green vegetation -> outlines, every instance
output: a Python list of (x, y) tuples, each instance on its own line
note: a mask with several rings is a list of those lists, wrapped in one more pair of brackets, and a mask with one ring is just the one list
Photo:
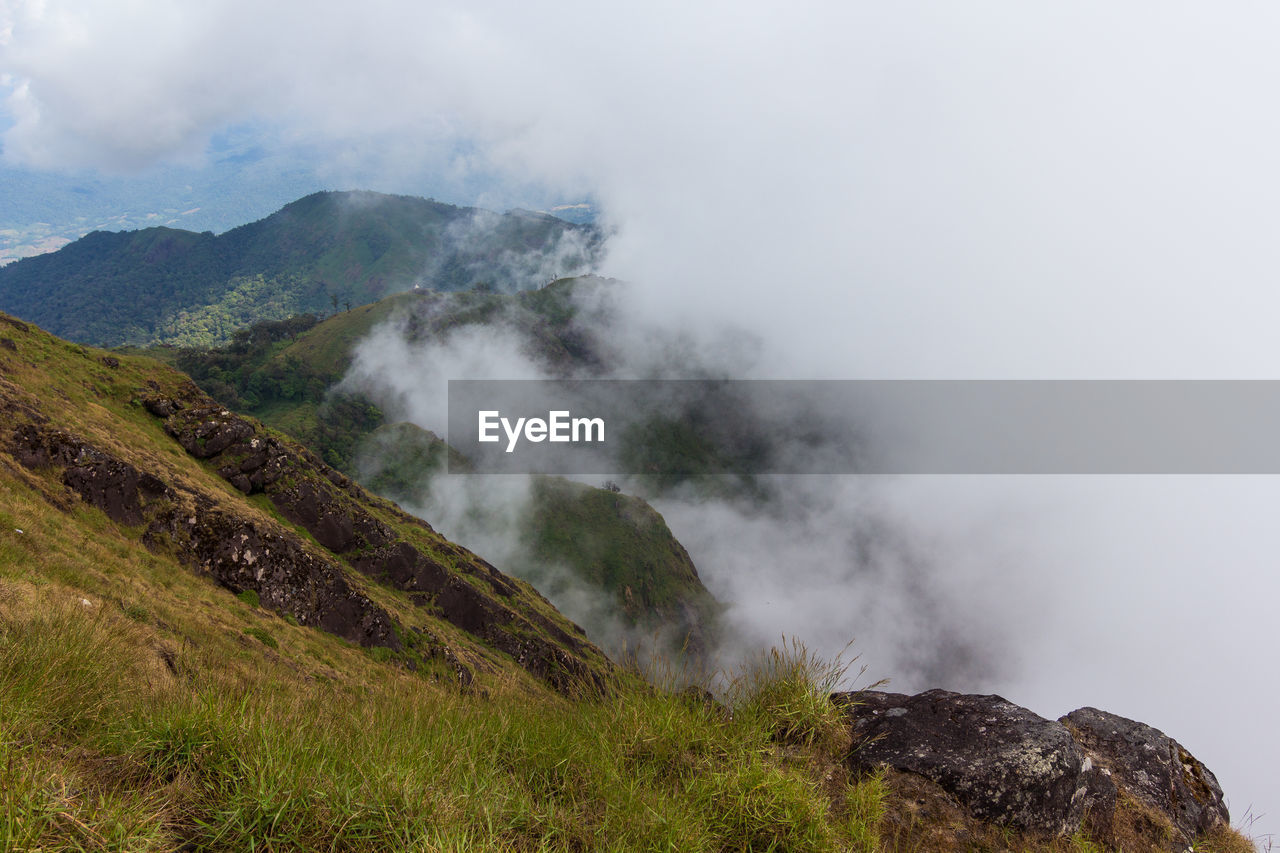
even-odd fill
[[(354, 451), (361, 438), (382, 424), (382, 412), (359, 396), (329, 392), (345, 370), (350, 356), (345, 350), (328, 360), (319, 357), (331, 336), (357, 338), (385, 312), (376, 306), (369, 306), (321, 323), (315, 315), (303, 315), (278, 321), (263, 321), (236, 332), (225, 347), (214, 349), (193, 348), (179, 349), (158, 348), (149, 351), (185, 371), (209, 394), (231, 409), (251, 414), (288, 433), (317, 451), (326, 462), (341, 470), (352, 471)], [(313, 331), (316, 337), (300, 347), (301, 336)]]
[[(361, 539), (340, 555), (329, 552), (301, 525), (288, 521), (267, 494), (243, 495), (210, 465), (190, 457), (141, 402), (141, 397), (156, 393), (197, 405), (202, 398), (186, 377), (150, 359), (104, 353), (68, 343), (0, 314), (0, 328), (13, 347), (0, 348), (0, 408), (10, 427), (0, 433), (0, 486), (0, 504), (16, 532), (0, 542), (0, 560), (83, 589), (90, 601), (110, 600), (117, 613), (132, 607), (146, 608), (148, 623), (172, 625), (191, 621), (191, 609), (213, 592), (235, 601), (206, 578), (188, 590), (176, 612), (157, 605), (157, 590), (136, 588), (111, 575), (161, 571), (160, 586), (167, 591), (180, 579), (195, 579), (186, 563), (192, 556), (172, 543), (168, 528), (149, 524), (121, 527), (68, 491), (57, 468), (31, 470), (18, 461), (13, 429), (24, 423), (43, 424), (156, 478), (172, 490), (167, 506), (192, 498), (190, 517), (201, 523), (210, 518), (230, 520), (228, 530), (247, 525), (272, 535), (295, 537), (299, 548), (343, 574), (351, 589), (387, 614), (393, 629), (403, 633), (394, 663), (430, 674), (438, 658), (450, 661), (449, 672), (496, 671), (513, 665), (510, 653), (530, 621), (553, 633), (552, 647), (575, 646), (564, 653), (600, 673), (608, 667), (598, 649), (568, 636), (574, 628), (527, 584), (515, 580), (475, 586), (492, 571), (473, 554), (445, 540), (426, 525), (305, 459), (305, 451), (249, 423), (258, 438), (293, 454), (279, 481), (281, 487), (328, 495), (324, 511), (361, 519), (364, 528), (416, 552), (439, 571), (500, 600), (484, 606), (502, 608), (509, 622), (496, 623), (480, 637), (444, 619), (430, 598), (413, 601), (406, 590), (371, 577), (355, 564), (371, 555)], [(235, 632), (257, 624), (284, 646), (286, 624), (274, 612), (253, 610), (235, 602)], [(238, 456), (216, 464), (243, 462)]]
[(749, 661), (730, 683), (729, 691), (739, 715), (759, 721), (778, 742), (836, 752), (847, 750), (851, 744), (848, 728), (842, 723), (840, 712), (828, 698), (831, 693), (839, 689), (853, 661), (845, 661), (841, 655), (831, 661), (816, 656), (794, 637), (789, 642), (784, 636), (782, 645), (759, 653)]
[[(235, 330), (259, 320), (280, 320), (302, 313), (332, 312), (370, 303), (414, 285), (453, 291), (486, 280), (507, 291), (538, 286), (555, 275), (589, 267), (600, 238), (593, 228), (568, 223), (550, 216), (517, 211), (501, 215), (404, 196), (324, 192), (295, 201), (269, 217), (218, 235), (158, 227), (126, 232), (92, 232), (57, 251), (0, 267), (0, 307), (66, 338), (101, 345), (165, 343), (203, 346), (228, 340)], [(568, 244), (578, 251), (561, 252)]]
[(376, 493), (405, 504), (418, 505), (425, 503), (433, 476), (450, 471), (455, 473), (469, 471), (469, 461), (432, 432), (406, 422), (383, 425), (372, 432), (359, 443), (357, 455), (357, 473), (362, 485)]
[[(673, 629), (671, 640), (677, 648), (689, 643), (699, 649), (709, 646), (720, 607), (702, 584), (687, 553), (671, 533), (661, 515), (640, 498), (553, 477), (536, 477), (522, 531), (525, 562), (511, 568), (554, 599), (569, 584), (602, 590), (612, 598), (626, 623), (642, 634), (662, 628)], [(555, 570), (567, 567), (569, 574)]]
[(229, 679), (216, 665), (217, 646), (183, 652), (158, 670), (149, 630), (98, 612), (86, 614), (49, 593), (42, 608), (24, 608), (40, 590), (4, 578), (0, 592), (0, 808), (0, 848), (20, 850), (327, 849), (358, 850), (875, 850), (880, 780), (834, 782), (824, 774), (840, 773), (836, 755), (779, 748), (761, 723), (636, 682), (613, 695), (572, 703), (495, 681), (487, 701), (382, 668), (359, 679), (303, 680), (269, 657), (252, 673)]
[[(144, 351), (187, 372), (205, 391), (230, 408), (250, 414), (304, 442), (335, 468), (364, 477), (367, 485), (396, 500), (421, 501), (423, 485), (451, 451), (434, 444), (439, 439), (384, 423), (383, 413), (361, 395), (332, 390), (349, 368), (355, 347), (380, 323), (396, 321), (411, 344), (444, 337), (457, 329), (478, 325), (499, 327), (521, 338), (527, 350), (550, 375), (579, 375), (605, 369), (609, 348), (592, 323), (578, 323), (578, 294), (588, 303), (615, 285), (607, 280), (586, 277), (560, 280), (538, 290), (507, 294), (474, 289), (452, 293), (416, 292), (400, 294), (320, 320), (315, 314), (261, 321), (233, 333), (222, 347), (157, 347)], [(691, 401), (678, 415), (656, 416), (620, 437), (622, 460), (627, 470), (664, 472), (644, 478), (644, 487), (659, 492), (698, 477), (699, 489), (731, 496), (760, 498), (762, 489), (750, 472), (760, 468), (771, 449), (767, 438), (743, 426), (741, 434), (726, 434), (730, 426), (712, 412), (737, 409), (737, 401), (727, 397)], [(370, 450), (368, 470), (359, 470), (360, 444), (368, 437)], [(450, 457), (457, 466), (466, 462), (455, 454)]]
[[(269, 648), (276, 650), (279, 646), (278, 642), (264, 629), (260, 627), (254, 626), (249, 628), (244, 629), (243, 633), (256, 639)], [(389, 648), (383, 650), (389, 652)]]
[[(355, 344), (380, 322), (399, 317), (413, 337), (422, 339), (475, 323), (515, 323), (551, 363), (569, 363), (594, 347), (573, 334), (574, 286), (608, 286), (598, 280), (564, 281), (536, 291), (509, 295), (469, 291), (451, 294), (403, 294), (320, 321), (313, 315), (259, 323), (237, 332), (225, 347), (152, 350), (192, 376), (203, 389), (230, 408), (247, 412), (304, 442), (332, 466), (357, 477), (366, 488), (407, 505), (425, 505), (433, 476), (446, 469), (465, 470), (468, 462), (432, 433), (408, 423), (384, 424), (381, 411), (359, 395), (331, 391), (349, 366)], [(551, 478), (535, 484), (532, 506), (519, 531), (527, 547), (522, 558), (506, 567), (555, 599), (574, 585), (600, 590), (616, 605), (610, 613), (577, 615), (592, 637), (615, 637), (619, 623), (638, 641), (661, 632), (663, 645), (700, 651), (711, 646), (719, 607), (702, 584), (689, 557), (658, 514), (642, 499)]]

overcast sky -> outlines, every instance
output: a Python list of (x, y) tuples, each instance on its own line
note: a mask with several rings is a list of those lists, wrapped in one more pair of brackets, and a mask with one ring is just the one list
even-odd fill
[[(131, 0), (126, 3), (0, 0), (0, 84), (6, 93), (2, 156), (10, 167), (143, 172), (165, 162), (201, 163), (213, 135), (252, 126), (267, 146), (308, 146), (336, 188), (360, 182), (391, 191), (428, 172), (567, 198), (593, 196), (616, 231), (605, 272), (636, 283), (636, 313), (672, 325), (738, 324), (762, 336), (768, 356), (752, 375), (816, 378), (1279, 378), (1280, 160), (1280, 8), (1272, 3), (1085, 2), (719, 3), (365, 3)], [(1275, 620), (1280, 483), (1270, 478), (1167, 478), (915, 482), (901, 488), (907, 514), (967, 541), (990, 521), (963, 514), (972, 490), (998, 495), (1018, 529), (992, 532), (990, 563), (1009, 575), (1055, 579), (1041, 618), (1027, 618), (1024, 655), (1040, 663), (998, 690), (1048, 716), (1088, 703), (1142, 719), (1173, 734), (1220, 775), (1235, 814), (1280, 809), (1280, 748), (1271, 728), (1280, 711)]]

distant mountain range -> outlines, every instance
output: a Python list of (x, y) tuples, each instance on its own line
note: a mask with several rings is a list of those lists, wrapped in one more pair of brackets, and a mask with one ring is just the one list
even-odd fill
[(92, 345), (151, 344), (207, 345), (227, 341), (235, 330), (251, 323), (366, 304), (414, 287), (451, 291), (476, 286), (500, 292), (538, 287), (560, 276), (589, 271), (602, 241), (597, 229), (546, 214), (517, 210), (502, 214), (413, 197), (364, 192), (320, 192), (295, 201), (270, 216), (219, 235), (159, 227), (123, 232), (93, 232), (57, 251), (0, 267), (0, 308), (62, 336)]

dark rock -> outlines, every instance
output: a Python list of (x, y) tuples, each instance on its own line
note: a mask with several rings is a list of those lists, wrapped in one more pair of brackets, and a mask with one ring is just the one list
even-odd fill
[(142, 398), (142, 403), (149, 413), (157, 417), (166, 418), (183, 408), (181, 403), (165, 395), (153, 395)]
[(438, 562), (405, 542), (394, 542), (350, 560), (351, 565), (363, 574), (416, 595), (422, 595), (425, 603), (446, 585), (450, 576), (448, 569)]
[(41, 468), (52, 465), (62, 467), (62, 481), (86, 502), (100, 509), (114, 521), (126, 524), (142, 523), (144, 503), (170, 494), (168, 487), (153, 475), (139, 471), (131, 465), (101, 451), (67, 432), (26, 424), (19, 427), (13, 435), (13, 448), (16, 458), (27, 468)]
[[(1151, 726), (1087, 706), (1061, 718), (1094, 764), (1120, 787), (1144, 805), (1167, 817), (1183, 838), (1171, 840), (1175, 849), (1182, 849), (1193, 843), (1197, 837), (1222, 824), (1229, 825), (1230, 818), (1221, 789), (1213, 773), (1176, 741)], [(1105, 803), (1095, 803), (1093, 808), (1105, 810)]]
[(67, 432), (25, 424), (16, 428), (9, 443), (14, 456), (28, 468), (60, 467), (64, 484), (119, 523), (139, 524), (150, 519), (143, 541), (153, 548), (165, 543), (182, 561), (212, 576), (218, 583), (237, 593), (247, 589), (255, 590), (266, 607), (365, 646), (402, 647), (389, 614), (347, 584), (340, 567), (309, 551), (295, 534), (285, 531), (273, 531), (219, 509), (209, 498), (195, 494), (195, 507), (180, 507), (177, 494), (160, 479), (102, 451)]
[(172, 508), (158, 517), (148, 528), (146, 541), (152, 544), (168, 539), (181, 557), (236, 594), (250, 588), (258, 593), (262, 606), (282, 614), (292, 615), (300, 624), (315, 626), (363, 646), (383, 646), (398, 650), (402, 647), (389, 614), (347, 583), (340, 567), (307, 549), (294, 533), (274, 530), (216, 508), (206, 498), (194, 509)]
[(30, 328), (26, 323), (4, 313), (0, 313), (0, 321), (4, 322), (16, 329), (22, 332), (28, 332)]
[(307, 529), (324, 547), (339, 554), (365, 547), (377, 548), (395, 540), (395, 533), (345, 496), (335, 492), (326, 480), (307, 479), (290, 488), (269, 493), (273, 503), (285, 517)]
[[(492, 647), (511, 656), (517, 664), (536, 677), (544, 679), (562, 693), (604, 692), (605, 685), (601, 675), (569, 651), (546, 639), (546, 625), (538, 625), (544, 630), (538, 630), (524, 617), (486, 595), (462, 577), (452, 576), (433, 602), (439, 614), (449, 622), (479, 638)], [(566, 643), (575, 650), (584, 650), (588, 645), (558, 629), (552, 632), (552, 638)]]
[(483, 578), (496, 593), (509, 597), (518, 595), (519, 589), (512, 580), (491, 564), (482, 558), (475, 556), (469, 562), (478, 568), (477, 575)]
[(118, 369), (120, 365), (120, 362), (117, 358), (109, 356), (102, 356), (100, 359), (101, 363), (107, 367), (113, 369)]
[(246, 474), (249, 474), (262, 468), (268, 461), (271, 457), (267, 448), (264, 446), (244, 458), (239, 466), (239, 471)]
[(216, 407), (207, 407), (189, 414), (200, 421), (193, 425), (173, 424), (172, 418), (166, 422), (166, 428), (179, 442), (188, 453), (199, 459), (212, 458), (233, 445), (254, 438), (255, 428), (248, 422)]
[(15, 342), (9, 338), (0, 338), (0, 347), (16, 352), (18, 348)]
[(1084, 752), (1061, 723), (1047, 720), (998, 696), (976, 696), (933, 690), (913, 696), (872, 691), (832, 697), (842, 706), (855, 740), (847, 762), (858, 773), (883, 765), (920, 775), (939, 784), (980, 819), (1053, 835), (1069, 834), (1080, 828), (1090, 783), (1107, 784), (1091, 777)]

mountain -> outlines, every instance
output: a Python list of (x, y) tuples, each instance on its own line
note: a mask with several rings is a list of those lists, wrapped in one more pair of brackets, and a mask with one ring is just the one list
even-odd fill
[(1243, 853), (1252, 845), (1231, 829), (1217, 780), (1182, 745), (1152, 727), (1087, 707), (1048, 721), (995, 695), (833, 693), (848, 664), (818, 659), (796, 642), (762, 653), (707, 690), (688, 673), (636, 672), (613, 664), (533, 589), (358, 486), (289, 438), (215, 403), (181, 374), (149, 358), (86, 349), (0, 313), (0, 760), (0, 850), (629, 849), (871, 851), (1008, 849), (1042, 851), (1199, 849)]
[[(593, 364), (600, 346), (572, 324), (574, 289), (608, 286), (603, 280), (562, 280), (541, 290), (506, 294), (471, 291), (443, 294), (427, 291), (404, 293), (321, 320), (312, 316), (260, 323), (236, 333), (228, 346), (212, 349), (152, 350), (191, 375), (204, 390), (229, 407), (242, 410), (304, 442), (329, 463), (377, 493), (411, 507), (429, 505), (433, 479), (451, 453), (455, 465), (466, 464), (436, 436), (410, 423), (387, 423), (381, 410), (361, 394), (333, 389), (349, 367), (354, 349), (376, 325), (396, 318), (416, 327), (418, 335), (432, 336), (475, 323), (500, 322), (516, 324), (547, 363), (561, 366)], [(669, 644), (702, 652), (712, 649), (720, 607), (699, 578), (695, 566), (662, 518), (644, 499), (551, 477), (537, 480), (519, 517), (520, 547), (507, 569), (534, 583), (554, 601), (579, 603), (575, 617), (593, 637), (618, 650), (661, 634)], [(582, 596), (604, 592), (609, 607), (581, 606)]]
[(177, 372), (150, 359), (113, 354), (60, 340), (6, 314), (0, 319), (0, 732), (0, 850), (480, 849), (849, 849), (857, 837), (872, 837), (878, 782), (821, 781), (839, 767), (837, 754), (795, 744), (796, 763), (776, 753), (768, 707), (745, 696), (731, 719), (715, 701), (649, 686), (611, 662), (531, 588), (364, 490), (291, 440), (215, 403)]
[(450, 291), (480, 283), (497, 290), (527, 289), (591, 266), (600, 238), (593, 226), (572, 224), (547, 214), (516, 210), (502, 214), (411, 197), (362, 192), (320, 192), (295, 201), (265, 219), (217, 235), (160, 227), (124, 232), (93, 232), (57, 251), (0, 267), (0, 308), (78, 342), (100, 345), (167, 343), (194, 345), (228, 340), (233, 331), (252, 322), (366, 304), (416, 286)]

